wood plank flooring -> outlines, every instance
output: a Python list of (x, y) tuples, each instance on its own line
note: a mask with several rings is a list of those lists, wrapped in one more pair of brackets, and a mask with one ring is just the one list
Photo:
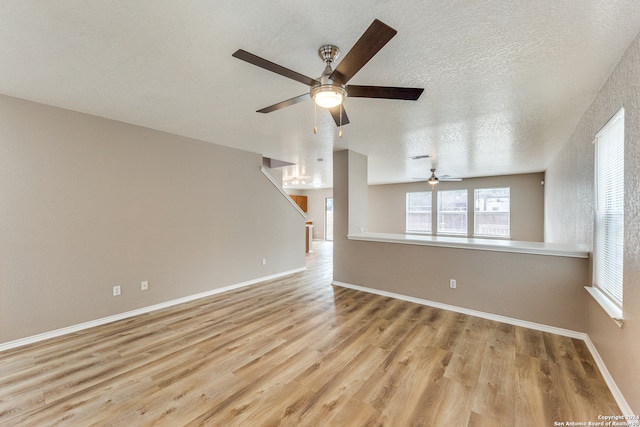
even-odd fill
[(203, 299), (39, 343), (0, 353), (0, 426), (279, 426), (554, 426), (554, 422), (597, 421), (597, 415), (621, 414), (583, 341), (568, 338), (344, 288), (331, 286), (331, 243), (321, 243), (308, 258), (308, 269), (303, 273)]

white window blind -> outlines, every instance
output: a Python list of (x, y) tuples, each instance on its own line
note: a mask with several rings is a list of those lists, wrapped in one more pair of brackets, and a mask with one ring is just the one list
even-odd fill
[(439, 191), (437, 195), (438, 204), (437, 209), (438, 209), (437, 232), (443, 234), (467, 234), (467, 189), (463, 190), (455, 190)]
[(510, 237), (510, 187), (502, 188), (474, 189), (474, 236)]
[(623, 298), (624, 221), (624, 109), (621, 109), (602, 129), (596, 136), (595, 159), (595, 222), (594, 245), (594, 285), (608, 297), (619, 307), (622, 308)]
[(406, 192), (406, 232), (427, 233), (432, 233), (432, 192)]

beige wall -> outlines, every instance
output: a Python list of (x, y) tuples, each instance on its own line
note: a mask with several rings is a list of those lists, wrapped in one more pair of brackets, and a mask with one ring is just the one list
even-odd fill
[[(473, 188), (510, 187), (512, 203), (511, 224), (512, 240), (535, 241), (543, 241), (544, 227), (544, 187), (540, 184), (544, 179), (544, 173), (527, 174), (489, 177), (466, 179), (460, 182), (443, 182), (438, 185), (437, 189), (457, 189), (464, 188), (469, 190), (469, 196), (473, 198)], [(401, 184), (377, 185), (368, 186), (367, 231), (405, 234), (405, 213), (406, 193), (412, 191), (430, 191), (432, 187), (425, 183), (405, 183)], [(308, 196), (308, 214), (314, 222), (314, 239), (324, 239), (324, 220), (325, 198), (333, 196), (333, 189), (314, 189), (312, 190), (288, 190), (288, 194), (296, 194)]]
[[(527, 174), (465, 179), (459, 182), (441, 182), (436, 186), (436, 190), (468, 189), (470, 211), (473, 209), (473, 189), (499, 187), (510, 187), (511, 203), (511, 239), (526, 241), (543, 241), (544, 229), (544, 187), (540, 184), (544, 177), (544, 173)], [(405, 218), (406, 192), (431, 191), (431, 186), (424, 182), (370, 186), (368, 191), (369, 197), (369, 204), (368, 231), (390, 233), (405, 233)], [(473, 221), (469, 216), (469, 228), (473, 231)], [(437, 204), (434, 193), (433, 207)]]
[(640, 69), (640, 38), (635, 39), (590, 107), (578, 123), (576, 129), (547, 171), (545, 222), (545, 240), (552, 242), (585, 244), (592, 248), (593, 230), (594, 149), (592, 142), (599, 129), (624, 105), (625, 111), (625, 246), (624, 271), (624, 329), (619, 329), (594, 300), (588, 297), (586, 306), (587, 320), (587, 331), (630, 406), (636, 413), (640, 413), (640, 292)]
[(367, 157), (353, 151), (345, 150), (348, 163), (348, 193), (348, 233), (356, 233), (368, 230), (368, 185), (367, 181), (368, 173), (368, 161)]
[[(334, 203), (336, 211), (334, 249), (334, 280), (480, 311), (577, 331), (584, 331), (586, 319), (584, 313), (586, 296), (582, 286), (588, 277), (588, 259), (433, 247), (347, 240), (348, 217), (355, 213), (360, 223), (367, 221), (348, 199), (353, 196), (359, 197), (366, 193), (367, 185), (362, 183), (362, 156), (355, 153), (335, 152), (334, 157)], [(449, 288), (449, 279), (457, 279), (458, 288), (454, 290)]]
[(313, 220), (314, 225), (313, 238), (323, 240), (325, 236), (325, 199), (328, 198), (333, 197), (333, 189), (314, 189), (312, 190), (305, 190), (302, 194), (308, 197), (308, 214), (311, 220)]
[[(233, 284), (304, 267), (304, 219), (259, 170), (263, 160), (259, 155), (135, 126), (7, 97), (0, 95), (0, 343), (112, 315)], [(116, 298), (111, 295), (113, 285), (122, 285), (122, 295)], [(141, 280), (150, 280), (150, 289), (144, 293), (139, 290)]]
[[(348, 256), (341, 270), (334, 268), (334, 280), (474, 310), (571, 330), (584, 332), (586, 318), (584, 312), (586, 296), (582, 284), (588, 277), (588, 259), (514, 253), (357, 241), (348, 241)], [(449, 279), (457, 279), (457, 289), (449, 289)]]
[(333, 175), (334, 187), (333, 191), (334, 203), (334, 246), (333, 251), (334, 279), (340, 281), (344, 274), (352, 268), (359, 268), (355, 263), (352, 267), (352, 247), (347, 239), (348, 233), (357, 232), (360, 227), (366, 228), (367, 205), (366, 201), (362, 207), (356, 204), (367, 198), (367, 160), (365, 156), (349, 150), (342, 150), (333, 153)]
[(313, 239), (317, 239), (324, 240), (325, 234), (325, 198), (329, 197), (333, 197), (333, 189), (314, 189), (310, 190), (294, 189), (285, 189), (288, 195), (292, 195), (307, 196), (307, 214), (314, 225), (313, 232)]

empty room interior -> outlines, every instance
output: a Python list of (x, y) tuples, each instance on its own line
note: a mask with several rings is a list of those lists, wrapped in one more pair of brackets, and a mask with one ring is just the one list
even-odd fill
[(640, 4), (635, 1), (409, 1), (339, 2), (335, 1), (109, 2), (5, 0), (0, 19), (0, 426), (94, 425), (497, 426), (640, 425)]

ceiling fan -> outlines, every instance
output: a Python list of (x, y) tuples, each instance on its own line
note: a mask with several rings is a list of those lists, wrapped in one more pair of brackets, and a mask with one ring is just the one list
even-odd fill
[[(427, 179), (426, 180), (429, 184), (434, 185), (438, 184), (440, 182), (457, 182), (462, 181), (462, 178), (453, 178), (448, 175), (443, 175), (439, 178), (437, 177), (435, 173), (436, 169), (435, 168), (431, 168), (431, 176)], [(413, 179), (421, 180), (425, 180), (425, 178), (415, 178)]]
[(364, 33), (333, 71), (331, 67), (341, 51), (335, 45), (325, 45), (320, 47), (318, 53), (326, 65), (322, 74), (318, 79), (311, 78), (259, 57), (241, 49), (237, 50), (232, 56), (267, 70), (302, 83), (310, 87), (309, 92), (264, 108), (256, 111), (262, 113), (269, 113), (311, 99), (315, 101), (316, 105), (328, 109), (332, 116), (337, 126), (349, 124), (349, 120), (342, 104), (346, 97), (397, 99), (402, 100), (417, 100), (423, 92), (424, 88), (347, 85), (348, 81), (380, 50), (397, 34), (396, 30), (376, 19)]

